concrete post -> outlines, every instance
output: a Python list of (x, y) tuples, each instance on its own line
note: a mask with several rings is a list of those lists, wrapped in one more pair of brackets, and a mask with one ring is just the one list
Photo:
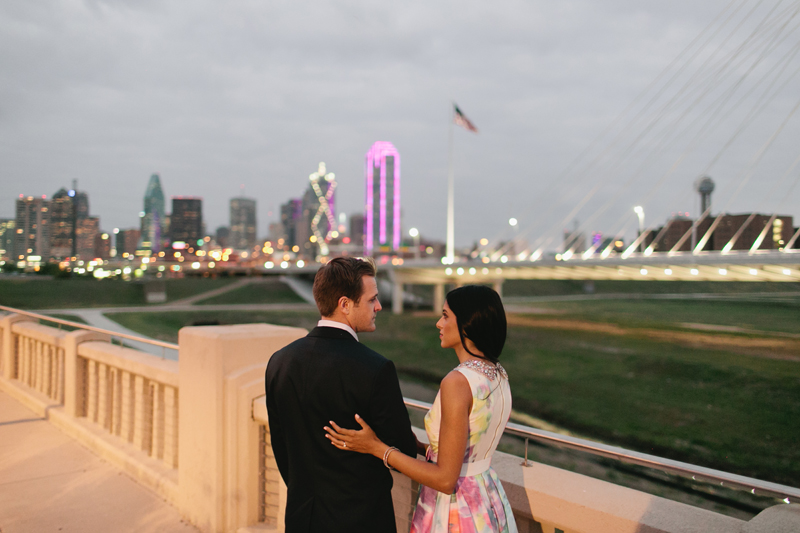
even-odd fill
[(66, 414), (73, 417), (85, 416), (85, 403), (86, 379), (85, 370), (79, 367), (79, 360), (77, 352), (79, 344), (88, 341), (111, 341), (110, 336), (102, 333), (83, 330), (77, 330), (69, 333), (63, 338), (64, 352), (64, 404)]
[(264, 393), (264, 374), (268, 360), (275, 351), (306, 334), (304, 329), (261, 324), (232, 326), (207, 326), (183, 328), (179, 334), (179, 430), (178, 449), (180, 508), (183, 514), (202, 531), (213, 532), (233, 531), (256, 522), (258, 517), (258, 440), (259, 436), (258, 425), (252, 418), (252, 399)]
[(500, 296), (502, 299), (503, 293), (503, 286), (504, 282), (503, 278), (498, 280), (493, 281), (493, 288)]
[(433, 311), (436, 313), (441, 313), (445, 300), (444, 283), (438, 283), (434, 285), (433, 306)]
[(743, 533), (787, 533), (800, 531), (800, 504), (778, 504), (762, 511), (748, 522), (742, 528)]
[(402, 279), (397, 275), (393, 283), (392, 302), (392, 310), (393, 314), (402, 314), (403, 310), (403, 299), (404, 293)]
[(11, 329), (13, 323), (26, 321), (35, 322), (35, 320), (24, 315), (13, 314), (0, 318), (0, 329), (2, 332), (2, 346), (3, 376), (7, 379), (17, 379), (15, 367), (16, 355), (13, 335)]

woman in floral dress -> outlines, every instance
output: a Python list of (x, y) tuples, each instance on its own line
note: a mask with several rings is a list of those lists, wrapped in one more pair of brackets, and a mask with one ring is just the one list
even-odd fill
[(356, 415), (356, 419), (363, 429), (358, 431), (343, 429), (333, 422), (325, 428), (333, 445), (341, 449), (371, 454), (383, 459), (385, 465), (396, 469), (422, 485), (412, 523), (411, 532), (455, 533), (490, 532), (517, 533), (516, 524), (504, 490), (490, 462), (511, 412), (511, 399), (508, 377), (498, 360), (506, 339), (506, 317), (499, 295), (489, 287), (472, 285), (458, 288), (448, 293), (441, 317), (437, 323), (441, 347), (454, 349), (460, 364), (442, 380), (439, 392), (431, 409), (425, 417), (425, 426), (430, 445), (427, 449), (425, 461), (410, 457), (381, 442), (366, 422)]

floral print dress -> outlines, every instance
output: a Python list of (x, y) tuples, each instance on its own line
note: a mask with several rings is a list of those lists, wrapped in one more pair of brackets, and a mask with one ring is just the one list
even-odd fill
[[(473, 395), (472, 408), (469, 417), (469, 436), (462, 469), (453, 494), (445, 494), (426, 486), (421, 486), (418, 501), (412, 521), (411, 533), (468, 533), (489, 532), (516, 533), (517, 529), (509, 502), (497, 475), (489, 464), (511, 413), (511, 397), (507, 374), (503, 368), (479, 361), (468, 361), (455, 368), (467, 378)], [(440, 393), (425, 418), (425, 427), (430, 443), (427, 459), (432, 462), (437, 461), (441, 414)]]

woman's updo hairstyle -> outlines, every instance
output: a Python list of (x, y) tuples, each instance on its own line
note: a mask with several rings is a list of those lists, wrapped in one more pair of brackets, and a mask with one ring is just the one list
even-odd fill
[(478, 285), (467, 285), (455, 289), (449, 292), (446, 297), (447, 304), (456, 318), (462, 345), (473, 356), (482, 357), (469, 351), (465, 339), (469, 339), (474, 343), (475, 347), (483, 353), (483, 358), (496, 363), (499, 358), (505, 343), (507, 332), (507, 323), (504, 308), (500, 297), (497, 292), (486, 286)]

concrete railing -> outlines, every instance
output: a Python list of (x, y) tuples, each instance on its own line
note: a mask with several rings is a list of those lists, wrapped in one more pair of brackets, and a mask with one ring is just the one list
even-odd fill
[(85, 417), (111, 434), (121, 438), (153, 458), (161, 460), (170, 468), (178, 467), (178, 362), (164, 359), (124, 347), (110, 345), (106, 342), (90, 341), (79, 344), (76, 377), (76, 389), (80, 390), (80, 402), (76, 406), (76, 415)]
[[(231, 532), (282, 531), (286, 491), (272, 456), (263, 393), (263, 373), (271, 353), (305, 334), (303, 329), (264, 325), (185, 327), (179, 337), (179, 363), (108, 343), (109, 335), (96, 331), (65, 332), (38, 324), (17, 314), (0, 318), (0, 387), (173, 504), (182, 515), (204, 532)], [(523, 467), (518, 457), (497, 452), (492, 462), (508, 495), (520, 532), (567, 533), (644, 533), (800, 531), (800, 505), (773, 506), (747, 522), (538, 463)], [(399, 532), (408, 531), (419, 485), (395, 471), (393, 494)]]

